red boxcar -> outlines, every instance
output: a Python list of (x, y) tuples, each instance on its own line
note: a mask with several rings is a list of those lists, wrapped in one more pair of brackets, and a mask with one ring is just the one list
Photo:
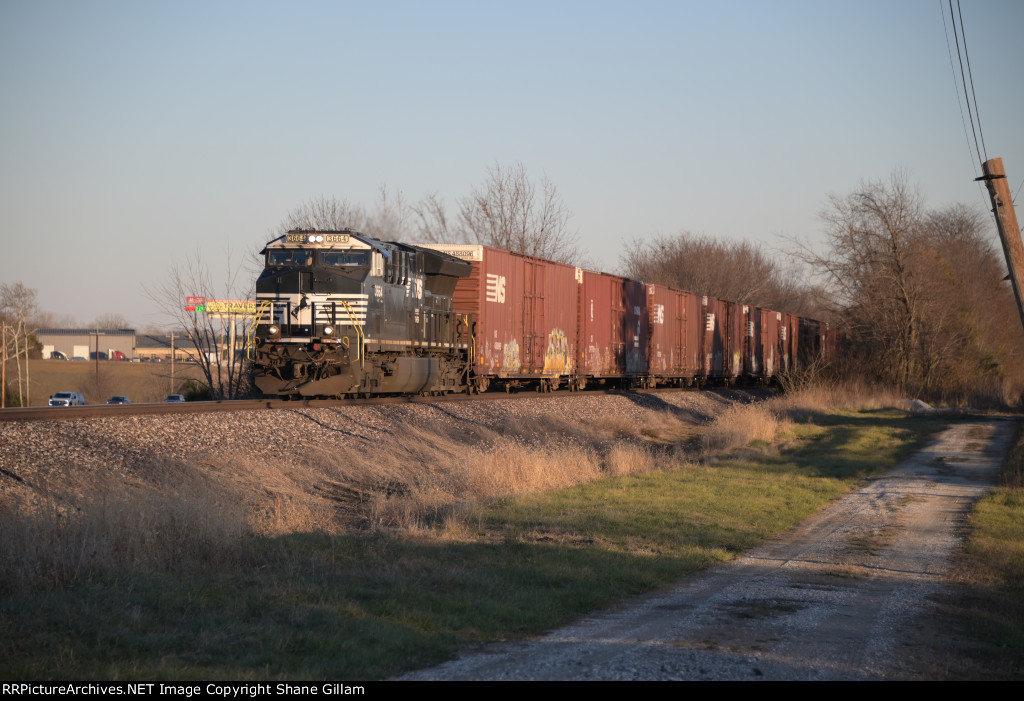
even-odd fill
[(760, 309), (761, 329), (757, 347), (757, 351), (759, 358), (759, 377), (767, 380), (773, 377), (780, 371), (782, 352), (782, 313), (767, 309)]
[(630, 384), (647, 375), (648, 329), (648, 316), (645, 283), (604, 273), (583, 271), (580, 298), (578, 359), (579, 385), (584, 387), (588, 381), (616, 379)]
[(738, 303), (723, 301), (724, 320), (723, 327), (724, 364), (723, 371), (725, 379), (734, 381), (742, 376), (744, 372), (744, 344), (746, 333), (746, 320), (744, 310), (744, 306)]
[(700, 374), (701, 362), (701, 333), (703, 318), (699, 298), (692, 293), (654, 284), (648, 284), (648, 309), (650, 324), (648, 357), (649, 361), (648, 385), (653, 386), (665, 383), (688, 385)]
[(458, 279), (454, 296), (455, 311), (460, 314), (471, 314), (474, 326), (473, 371), (481, 391), (495, 379), (503, 380), (508, 387), (534, 379), (549, 389), (575, 377), (578, 299), (581, 271), (573, 266), (535, 258), (483, 245), (455, 245), (439, 244), (428, 246), (468, 261), (473, 265), (470, 276)]

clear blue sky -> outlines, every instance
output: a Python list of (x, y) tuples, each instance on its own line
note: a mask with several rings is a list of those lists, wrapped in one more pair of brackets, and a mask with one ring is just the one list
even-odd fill
[[(139, 327), (163, 320), (141, 289), (198, 249), (219, 272), (228, 248), (238, 253), (263, 245), (289, 208), (320, 194), (370, 204), (382, 184), (413, 200), (437, 191), (451, 204), (481, 180), (488, 164), (521, 162), (536, 177), (549, 176), (575, 215), (571, 221), (599, 268), (617, 271), (621, 246), (634, 238), (686, 230), (780, 246), (779, 235), (819, 238), (818, 214), (829, 193), (847, 194), (863, 180), (885, 178), (896, 168), (907, 168), (930, 206), (985, 203), (961, 124), (938, 0), (868, 2), (343, 2), (13, 2), (0, 1), (0, 280), (34, 286), (43, 309), (89, 322), (101, 313), (121, 313)], [(1018, 0), (964, 1), (963, 10), (988, 156), (1003, 156), (1014, 191), (1024, 179), (1024, 79), (1024, 4)]]

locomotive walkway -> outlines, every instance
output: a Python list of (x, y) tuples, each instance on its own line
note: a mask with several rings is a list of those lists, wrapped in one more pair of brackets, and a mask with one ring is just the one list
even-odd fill
[(735, 560), (625, 608), (596, 615), (531, 642), (494, 645), (447, 664), (407, 675), (404, 679), (639, 680), (855, 680), (914, 678), (915, 641), (943, 633), (921, 629), (920, 615), (927, 610), (929, 599), (942, 589), (963, 518), (971, 504), (993, 485), (1014, 433), (1011, 421), (994, 420), (954, 425), (897, 468), (864, 484), (791, 532)]

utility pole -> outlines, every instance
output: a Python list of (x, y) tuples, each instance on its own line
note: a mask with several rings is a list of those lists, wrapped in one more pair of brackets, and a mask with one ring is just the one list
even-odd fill
[(1024, 246), (1002, 160), (1001, 158), (993, 158), (983, 163), (983, 175), (979, 180), (984, 180), (993, 204), (993, 210), (1018, 308), (1022, 326), (1024, 326), (1024, 265)]

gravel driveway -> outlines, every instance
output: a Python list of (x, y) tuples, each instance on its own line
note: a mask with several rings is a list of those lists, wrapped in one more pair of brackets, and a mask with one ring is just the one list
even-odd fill
[(1012, 437), (1013, 424), (1006, 420), (957, 424), (941, 433), (931, 444), (885, 475), (872, 479), (790, 533), (730, 563), (685, 580), (675, 588), (579, 622), (531, 642), (488, 646), (442, 666), (409, 674), (404, 679), (709, 680), (856, 680), (913, 678), (914, 641), (922, 635), (941, 635), (943, 631), (921, 631), (916, 621), (943, 584), (967, 509), (993, 484)]

